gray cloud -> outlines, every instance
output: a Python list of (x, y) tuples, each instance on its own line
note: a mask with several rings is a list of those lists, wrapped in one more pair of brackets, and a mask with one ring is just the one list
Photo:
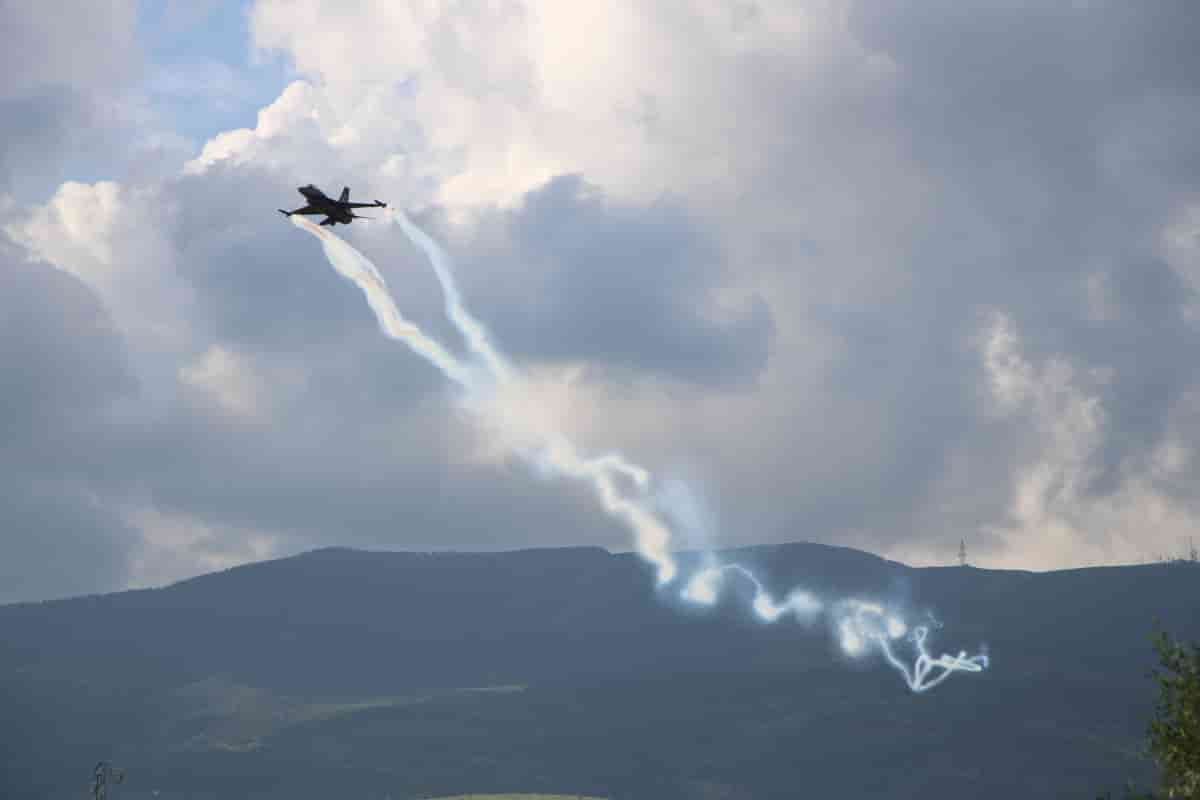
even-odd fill
[(123, 80), (137, 67), (139, 55), (135, 37), (136, 3), (131, 0), (107, 0), (74, 6), (66, 14), (63, 7), (15, 0), (3, 0), (0, 4), (0, 17), (6, 22), (6, 45), (0, 53), (0, 97), (49, 86), (65, 86), (77, 88), (108, 87)]
[(135, 37), (135, 3), (118, 0), (85, 4), (66, 13), (54, 5), (5, 1), (0, 3), (0, 17), (6, 21), (6, 42), (0, 60), (0, 191), (32, 196), (39, 201), (61, 181), (115, 171), (113, 161), (124, 163), (130, 131), (117, 92), (136, 76), (142, 58)]
[(96, 133), (87, 132), (93, 119), (85, 98), (72, 89), (56, 88), (33, 94), (0, 99), (0, 141), (4, 141), (4, 148), (0, 155), (0, 186), (17, 194), (35, 193), (40, 197), (70, 175), (63, 162), (62, 153), (75, 149)]
[[(1150, 483), (1193, 514), (1195, 463), (1162, 477), (1155, 470), (1165, 442), (1197, 447), (1195, 286), (1163, 260), (1155, 242), (1168, 217), (1196, 196), (1200, 111), (1195, 21), (1189, 5), (925, 3), (857, 3), (821, 81), (800, 79), (788, 53), (761, 53), (734, 63), (726, 116), (746, 121), (726, 141), (730, 186), (707, 197), (679, 196), (645, 204), (617, 200), (583, 175), (560, 175), (503, 209), (480, 209), (465, 223), (432, 206), (418, 216), (449, 245), (469, 302), (521, 364), (578, 362), (635, 396), (641, 384), (669, 384), (676, 393), (633, 410), (614, 405), (612, 429), (655, 430), (656, 462), (695, 465), (722, 520), (719, 544), (802, 538), (949, 554), (963, 537), (981, 557), (1020, 547), (1039, 554), (1036, 530), (1023, 543), (998, 533), (1015, 522), (1012, 498), (1032, 464), (1057, 463), (1034, 407), (996, 416), (978, 341), (993, 311), (1011, 318), (1034, 380), (1058, 360), (1073, 367), (1069, 390), (1098, 399), (1104, 426), (1079, 454), (1085, 502), (1117, 501), (1133, 484)], [(0, 367), (21, 378), (5, 396), (5, 527), (41, 533), (2, 540), (13, 599), (120, 586), (143, 536), (120, 511), (142, 506), (205, 527), (204, 551), (243, 558), (246, 531), (266, 532), (284, 552), (318, 544), (476, 548), (582, 542), (622, 546), (627, 539), (579, 487), (547, 486), (524, 471), (471, 460), (477, 441), (441, 375), (379, 332), (358, 292), (328, 269), (316, 243), (275, 215), (274, 206), (292, 207), (299, 182), (370, 184), (307, 120), (261, 145), (313, 166), (298, 176), (276, 161), (254, 165), (231, 162), (149, 185), (140, 213), (172, 261), (162, 268), (193, 292), (188, 343), (134, 380), (126, 348), (85, 286), (42, 265), (5, 267)], [(455, 348), (435, 282), (398, 230), (358, 225), (345, 234), (381, 265), (405, 314)], [(0, 99), (28, 105), (27, 126), (5, 119), (2, 167), (37, 160), (40, 132), (60, 130), (60, 151), (80, 109), (70, 89)], [(264, 413), (241, 418), (203, 387), (173, 378), (215, 346), (233, 353)], [(170, 398), (166, 407), (137, 418), (108, 412), (143, 395)], [(889, 61), (879, 78), (863, 79), (862, 53)], [(663, 97), (657, 128), (669, 135), (677, 98)], [(722, 307), (723, 290), (753, 299)], [(1099, 543), (1108, 533), (1084, 529), (1080, 535)]]
[[(1187, 3), (1158, 3), (1151, 9), (1106, 2), (1049, 7), (1039, 4), (861, 4), (856, 7), (855, 22), (865, 41), (895, 59), (903, 77), (897, 93), (895, 130), (939, 181), (942, 195), (933, 226), (945, 233), (912, 254), (922, 296), (940, 306), (958, 304), (968, 310), (994, 304), (1013, 313), (1034, 352), (1069, 356), (1087, 366), (1113, 368), (1117, 376), (1104, 398), (1112, 423), (1105, 482), (1111, 488), (1117, 460), (1152, 449), (1159, 441), (1168, 409), (1195, 377), (1188, 353), (1194, 351), (1197, 331), (1181, 317), (1192, 291), (1152, 251), (1155, 232), (1184, 192), (1194, 190), (1198, 174), (1195, 138), (1178, 135), (1179, 122), (1191, 131), (1200, 105), (1200, 55), (1183, 44), (1200, 32), (1194, 9)], [(1083, 298), (1085, 280), (1099, 273), (1113, 311), (1110, 319), (1095, 320)], [(964, 246), (955, 246), (953, 234), (966, 232)]]
[[(267, 216), (263, 197), (289, 197), (294, 189), (261, 172), (218, 170), (164, 186), (177, 271), (195, 291), (211, 336), (267, 370), (294, 370), (303, 377), (295, 387), (267, 387), (277, 401), (268, 423), (247, 426), (212, 413), (199, 402), (185, 403), (160, 427), (137, 436), (136, 459), (157, 504), (216, 522), (283, 530), (306, 541), (396, 542), (486, 547), (555, 542), (569, 529), (573, 540), (612, 541), (614, 526), (591, 510), (591, 500), (574, 487), (563, 493), (533, 480), (523, 469), (508, 474), (462, 461), (477, 444), (459, 422), (446, 380), (404, 347), (381, 336), (359, 292), (331, 271), (315, 242), (279, 219), (272, 227), (245, 221)], [(646, 213), (580, 197), (582, 185), (567, 178), (534, 193), (520, 211), (489, 218), (478, 235), (482, 241), (498, 231), (509, 247), (482, 257), (468, 247), (460, 272), (469, 283), (485, 284), (505, 264), (529, 265), (549, 289), (511, 304), (494, 303), (485, 287), (475, 309), (494, 318), (501, 342), (521, 360), (562, 358), (695, 380), (743, 379), (762, 366), (769, 324), (761, 309), (731, 325), (705, 322), (695, 307), (720, 269), (715, 251), (677, 209)], [(403, 311), (454, 349), (459, 339), (442, 318), (441, 299), (424, 264), (396, 231), (376, 231), (360, 244), (386, 272)], [(521, 324), (521, 315), (532, 315), (533, 326)], [(575, 257), (594, 250), (594, 261)]]
[(621, 205), (610, 200), (579, 176), (562, 176), (527, 194), (517, 209), (488, 216), (460, 258), (469, 281), (484, 284), (519, 270), (530, 278), (519, 293), (491, 312), (499, 339), (518, 357), (546, 361), (586, 361), (618, 371), (643, 372), (698, 384), (719, 385), (751, 381), (765, 366), (774, 327), (766, 303), (759, 297), (723, 318), (708, 315), (712, 293), (728, 277), (719, 245), (677, 204), (666, 200), (647, 207)]
[[(330, 270), (316, 242), (274, 215), (266, 197), (285, 205), (295, 190), (276, 175), (256, 170), (219, 168), (157, 185), (147, 201), (143, 224), (163, 238), (174, 276), (190, 289), (194, 340), (172, 363), (141, 363), (146, 380), (162, 380), (215, 344), (234, 353), (262, 396), (263, 414), (247, 420), (218, 405), (200, 386), (146, 386), (147, 396), (171, 398), (167, 407), (140, 415), (97, 417), (99, 431), (63, 437), (91, 463), (103, 460), (103, 469), (79, 470), (80, 485), (125, 512), (151, 507), (165, 525), (188, 524), (205, 529), (198, 546), (215, 553), (236, 553), (248, 530), (278, 537), (282, 552), (323, 544), (489, 549), (572, 541), (624, 545), (626, 533), (596, 510), (593, 499), (579, 486), (551, 486), (523, 468), (476, 463), (478, 435), (457, 409), (448, 381), (405, 347), (382, 336), (359, 292)], [(561, 358), (702, 381), (740, 379), (762, 366), (762, 322), (706, 323), (694, 307), (720, 272), (716, 254), (678, 209), (646, 214), (593, 198), (575, 214), (581, 185), (567, 180), (541, 190), (512, 218), (496, 215), (510, 249), (491, 254), (504, 264), (530, 263), (549, 285), (548, 311), (533, 333), (562, 339), (550, 348), (516, 335), (519, 360)], [(440, 295), (425, 267), (397, 231), (377, 231), (359, 243), (393, 279), (399, 305), (454, 349), (459, 340), (442, 318)], [(505, 324), (538, 303), (490, 306), (486, 291), (480, 310), (496, 312), (504, 346), (511, 344)], [(100, 385), (117, 373), (110, 360), (92, 358), (79, 380)], [(32, 394), (75, 399), (88, 394), (82, 387), (35, 386)], [(53, 297), (37, 306), (68, 319), (81, 314)], [(571, 247), (619, 250), (580, 264)], [(594, 279), (571, 277), (570, 270), (608, 271), (611, 263), (620, 265)], [(568, 239), (553, 240), (538, 233), (569, 225)], [(461, 271), (488, 268), (468, 258)], [(50, 434), (35, 429), (30, 446)], [(125, 552), (138, 543), (126, 534)], [(615, 339), (615, 348), (592, 340)]]
[[(1001, 310), (1015, 320), (1024, 353), (1036, 365), (1064, 359), (1083, 377), (1091, 370), (1110, 370), (1113, 380), (1094, 389), (1105, 413), (1102, 445), (1088, 455), (1089, 490), (1100, 499), (1149, 476), (1148, 465), (1169, 432), (1195, 447), (1196, 435), (1167, 424), (1195, 386), (1196, 327), (1182, 313), (1195, 294), (1156, 254), (1157, 231), (1196, 188), (1197, 56), (1182, 45), (1199, 32), (1189, 3), (1157, 4), (1152, 12), (1122, 4), (926, 4), (854, 3), (848, 32), (873, 55), (888, 57), (886, 76), (869, 82), (836, 54), (821, 86), (796, 88), (792, 73), (760, 71), (729, 113), (755, 120), (759, 138), (745, 137), (734, 150), (755, 156), (723, 234), (743, 237), (743, 251), (766, 253), (773, 315), (788, 331), (778, 353), (803, 344), (800, 331), (813, 328), (832, 342), (834, 354), (815, 389), (822, 397), (797, 403), (797, 414), (819, 417), (773, 428), (775, 448), (755, 452), (760, 470), (726, 490), (729, 526), (780, 539), (808, 537), (902, 551), (907, 546), (950, 554), (962, 535), (1002, 548), (1015, 546), (986, 532), (1008, 523), (1014, 487), (1039, 444), (1025, 418), (1002, 424), (991, 418), (976, 340), (990, 311)], [(1089, 281), (1106, 287), (1109, 315), (1098, 319), (1088, 297)], [(753, 407), (760, 412), (787, 404), (782, 398)], [(1082, 532), (1103, 542), (1108, 532)]]
[(91, 491), (92, 479), (112, 468), (123, 468), (105, 432), (113, 404), (137, 390), (120, 342), (95, 296), (78, 281), (44, 265), (28, 264), (9, 248), (0, 248), (0, 371), (5, 375), (0, 430), (0, 523), (5, 556), (0, 574), (0, 602), (110, 589), (123, 583), (127, 573), (127, 558), (137, 543), (130, 529)]

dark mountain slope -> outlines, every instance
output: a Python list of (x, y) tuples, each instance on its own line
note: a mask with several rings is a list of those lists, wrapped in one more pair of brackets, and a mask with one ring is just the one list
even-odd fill
[[(841, 796), (913, 796), (936, 789), (994, 798), (1023, 785), (1027, 797), (1051, 797), (1068, 788), (1083, 795), (1147, 773), (1134, 752), (1152, 702), (1150, 633), (1156, 617), (1177, 636), (1200, 639), (1200, 570), (1192, 563), (1033, 573), (956, 568), (915, 569), (846, 548), (795, 544), (727, 551), (722, 559), (753, 564), (778, 597), (797, 584), (827, 599), (852, 594), (902, 605), (914, 619), (928, 609), (946, 626), (936, 632), (935, 651), (990, 645), (994, 667), (984, 675), (958, 676), (929, 695), (913, 696), (878, 658), (847, 664), (824, 628), (754, 622), (736, 584), (716, 609), (689, 608), (653, 585), (653, 573), (635, 557), (586, 548), (483, 554), (372, 553), (335, 548), (232, 569), (159, 589), (0, 608), (0, 738), (0, 795), (39, 797), (60, 787), (67, 768), (84, 770), (101, 755), (119, 756), (163, 786), (210, 786), (215, 796), (321, 797), (320, 787), (356, 787), (354, 797), (373, 791), (560, 790), (633, 797), (792, 796), (796, 785), (862, 788)], [(523, 691), (461, 691), (519, 685)]]

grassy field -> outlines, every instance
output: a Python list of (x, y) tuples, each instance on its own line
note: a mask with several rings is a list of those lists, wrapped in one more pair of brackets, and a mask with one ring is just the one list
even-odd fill
[(603, 798), (588, 797), (580, 795), (553, 795), (531, 794), (490, 794), (484, 795), (477, 794), (473, 795), (464, 795), (435, 799), (439, 800), (603, 800)]

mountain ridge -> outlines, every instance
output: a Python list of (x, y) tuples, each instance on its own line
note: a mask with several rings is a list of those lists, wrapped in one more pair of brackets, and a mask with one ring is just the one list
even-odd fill
[[(985, 673), (956, 676), (927, 695), (914, 696), (878, 654), (854, 661), (840, 654), (827, 617), (810, 626), (756, 621), (748, 583), (731, 578), (714, 607), (698, 607), (679, 600), (680, 581), (660, 589), (652, 568), (635, 555), (585, 547), (475, 553), (420, 553), (327, 548), (223, 570), (160, 588), (0, 607), (0, 720), (0, 794), (34, 798), (60, 796), (56, 776), (108, 754), (168, 787), (188, 786), (194, 797), (273, 797), (378, 796), (404, 785), (411, 797), (476, 789), (569, 790), (612, 798), (785, 797), (797, 782), (845, 796), (847, 776), (913, 799), (934, 790), (998, 800), (1017, 789), (1016, 774), (1041, 782), (1026, 797), (1054, 797), (1113, 788), (1149, 774), (1135, 752), (1153, 701), (1151, 633), (1156, 619), (1180, 638), (1200, 639), (1200, 566), (1190, 563), (1097, 567), (1044, 573), (956, 567), (912, 567), (855, 550), (810, 542), (725, 550), (720, 559), (749, 563), (777, 599), (798, 585), (831, 602), (849, 595), (887, 603), (915, 622), (929, 624), (934, 654), (989, 647), (993, 663)], [(678, 554), (686, 572), (703, 558), (695, 551)], [(929, 746), (942, 754), (928, 766), (915, 766)], [(403, 776), (391, 765), (398, 746), (406, 753)], [(210, 793), (200, 791), (199, 774), (213, 774)], [(874, 753), (867, 767), (850, 754)]]

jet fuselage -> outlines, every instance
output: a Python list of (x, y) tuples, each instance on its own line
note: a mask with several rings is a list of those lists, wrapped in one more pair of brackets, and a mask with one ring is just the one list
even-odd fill
[(300, 186), (298, 190), (308, 201), (311, 207), (335, 222), (348, 225), (354, 216), (348, 207), (343, 207), (335, 200), (326, 195), (314, 185)]
[(357, 208), (376, 207), (381, 208), (387, 205), (381, 201), (370, 203), (355, 203), (349, 201), (349, 187), (344, 188), (339, 198), (335, 199), (327, 196), (316, 185), (309, 185), (298, 187), (298, 192), (309, 202), (305, 207), (291, 211), (280, 209), (280, 212), (290, 217), (294, 214), (309, 215), (322, 215), (327, 218), (320, 225), (350, 224), (354, 218), (363, 218), (353, 212)]

